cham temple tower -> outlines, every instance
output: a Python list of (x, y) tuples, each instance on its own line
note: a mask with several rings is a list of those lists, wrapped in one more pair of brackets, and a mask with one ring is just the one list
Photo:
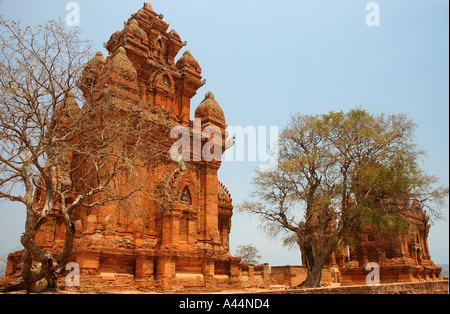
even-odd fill
[[(150, 288), (240, 286), (240, 275), (249, 268), (229, 253), (229, 237), (233, 207), (230, 193), (218, 179), (217, 174), (221, 164), (220, 160), (207, 161), (195, 158), (182, 164), (168, 158), (161, 167), (165, 171), (152, 171), (145, 180), (162, 183), (168, 198), (163, 200), (164, 210), (149, 199), (142, 198), (131, 206), (126, 201), (96, 206), (91, 208), (79, 207), (72, 213), (77, 229), (71, 261), (79, 264), (82, 284), (86, 286), (134, 286)], [(94, 99), (94, 103), (104, 101), (104, 86), (110, 86), (109, 97), (123, 108), (140, 108), (136, 110), (151, 119), (155, 111), (170, 112), (166, 117), (171, 126), (182, 126), (194, 131), (194, 121), (190, 119), (191, 100), (205, 83), (201, 76), (202, 68), (187, 49), (177, 61), (176, 56), (185, 45), (176, 31), (168, 30), (169, 24), (162, 20), (162, 15), (155, 13), (150, 3), (146, 3), (140, 10), (129, 18), (122, 31), (116, 31), (105, 45), (109, 53), (106, 59), (100, 51), (85, 67), (80, 85), (85, 99)], [(201, 130), (211, 125), (222, 131), (222, 153), (225, 148), (226, 123), (224, 113), (212, 92), (208, 92), (195, 111), (195, 116), (201, 123)], [(36, 243), (45, 250), (55, 252), (63, 246), (65, 235), (64, 221), (56, 209), (35, 237)], [(248, 276), (250, 282), (255, 271), (264, 272), (268, 281), (268, 267), (263, 265)], [(7, 272), (13, 272), (14, 264), (12, 255)], [(127, 182), (125, 178), (119, 178), (119, 182)], [(201, 139), (203, 146), (207, 140)]]
[[(215, 286), (221, 283), (229, 285), (238, 281), (240, 259), (231, 256), (228, 243), (233, 205), (229, 192), (218, 180), (217, 174), (221, 161), (204, 162), (187, 162), (181, 166), (170, 159), (157, 181), (164, 182), (166, 193), (173, 196), (165, 201), (164, 212), (150, 201), (143, 201), (135, 205), (142, 208), (128, 208), (124, 206), (100, 206), (90, 210), (80, 208), (73, 219), (82, 225), (80, 235), (75, 239), (73, 260), (79, 264), (82, 274), (90, 274), (96, 283), (111, 281), (119, 285), (123, 284), (165, 288), (192, 286)], [(110, 79), (119, 90), (113, 95), (122, 103), (126, 103), (130, 106), (142, 106), (141, 110), (158, 108), (171, 113), (168, 117), (174, 125), (180, 125), (193, 130), (193, 122), (190, 118), (191, 100), (205, 83), (201, 75), (201, 67), (187, 49), (177, 61), (176, 57), (185, 44), (175, 30), (168, 31), (169, 24), (162, 20), (163, 16), (154, 12), (151, 3), (146, 3), (140, 10), (129, 18), (122, 31), (116, 31), (105, 45), (109, 55), (106, 59), (99, 53), (87, 64), (83, 79), (85, 84), (91, 84), (97, 80)], [(226, 124), (224, 114), (212, 93), (208, 92), (205, 98), (195, 110), (195, 118), (201, 119), (202, 129), (209, 125), (217, 126), (225, 136)], [(63, 226), (55, 222), (54, 228), (42, 233), (42, 244), (52, 244), (63, 236)], [(106, 71), (107, 78), (103, 78), (102, 71)], [(128, 211), (141, 214), (129, 215)]]

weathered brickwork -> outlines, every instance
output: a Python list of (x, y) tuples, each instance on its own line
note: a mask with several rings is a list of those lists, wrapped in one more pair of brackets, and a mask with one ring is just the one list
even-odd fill
[(335, 253), (334, 258), (341, 271), (342, 278), (341, 285), (365, 284), (367, 275), (373, 270), (369, 267), (366, 271), (366, 266), (370, 263), (376, 263), (379, 267), (380, 283), (431, 281), (442, 280), (441, 273), (441, 267), (437, 267), (432, 260), (430, 254), (428, 244), (428, 235), (430, 226), (428, 218), (425, 211), (416, 200), (410, 203), (393, 201), (391, 206), (396, 208), (402, 215), (407, 225), (407, 229), (394, 237), (379, 238), (370, 230), (366, 230), (361, 234), (355, 236), (355, 244), (349, 247), (348, 252), (344, 250)]
[[(127, 287), (139, 289), (177, 289), (185, 287), (227, 288), (268, 287), (272, 285), (298, 286), (306, 277), (306, 268), (302, 266), (282, 266), (269, 268), (267, 264), (256, 266), (243, 264), (229, 253), (229, 237), (233, 207), (230, 193), (218, 179), (217, 173), (221, 165), (220, 157), (213, 160), (206, 160), (199, 150), (191, 149), (189, 160), (181, 163), (166, 158), (165, 162), (157, 161), (144, 179), (151, 187), (146, 193), (160, 197), (159, 203), (143, 197), (134, 200), (95, 206), (91, 208), (79, 207), (73, 214), (77, 232), (71, 261), (78, 263), (81, 271), (81, 285), (101, 290)], [(106, 59), (100, 51), (86, 66), (80, 85), (85, 98), (94, 104), (107, 102), (124, 110), (137, 112), (149, 119), (162, 112), (166, 113), (171, 125), (184, 127), (190, 131), (190, 144), (199, 141), (202, 148), (208, 142), (197, 133), (212, 126), (222, 134), (214, 143), (224, 151), (226, 146), (226, 121), (224, 112), (212, 93), (208, 92), (195, 111), (194, 120), (190, 117), (191, 100), (205, 83), (200, 65), (187, 49), (177, 61), (177, 56), (185, 44), (174, 30), (168, 31), (169, 24), (147, 2), (144, 7), (130, 17), (121, 31), (116, 31), (105, 45), (109, 53)], [(408, 232), (393, 239), (379, 239), (372, 236), (369, 229), (355, 237), (352, 246), (335, 252), (323, 271), (322, 282), (345, 285), (365, 284), (367, 274), (366, 265), (371, 262), (380, 265), (380, 283), (442, 280), (440, 270), (431, 260), (427, 240), (429, 228), (428, 218), (418, 203), (396, 204), (409, 224)], [(56, 212), (50, 216), (35, 238), (36, 243), (45, 250), (56, 252), (63, 246), (65, 234), (64, 219)], [(12, 280), (20, 275), (21, 252), (17, 252), (9, 255), (5, 279)], [(125, 177), (119, 177), (120, 188), (131, 189), (133, 184)], [(70, 97), (69, 109), (79, 110), (74, 98)], [(85, 175), (80, 169), (79, 176)]]
[[(240, 272), (245, 266), (229, 253), (229, 238), (233, 206), (229, 191), (218, 181), (217, 172), (221, 164), (220, 157), (209, 161), (192, 149), (190, 159), (182, 164), (169, 158), (162, 161), (156, 160), (146, 179), (151, 187), (147, 192), (161, 198), (158, 203), (143, 197), (132, 203), (125, 201), (86, 208), (80, 207), (73, 214), (77, 232), (71, 260), (79, 264), (81, 272), (81, 284), (89, 286), (154, 288), (171, 289), (186, 287), (215, 287), (219, 286), (240, 287), (242, 280), (246, 280), (248, 285), (255, 284), (267, 285), (269, 281), (268, 269), (257, 272), (266, 274), (264, 278), (255, 279), (254, 272), (243, 279)], [(146, 3), (144, 7), (130, 17), (122, 31), (116, 31), (105, 45), (109, 53), (105, 60), (101, 51), (86, 65), (81, 82), (81, 88), (85, 98), (95, 105), (107, 101), (109, 105), (136, 112), (149, 119), (154, 115), (164, 112), (171, 126), (181, 126), (191, 130), (191, 144), (195, 141), (194, 121), (190, 117), (191, 99), (205, 83), (201, 76), (202, 68), (187, 49), (177, 61), (176, 56), (185, 44), (174, 30), (168, 31), (169, 24), (164, 21), (162, 15), (155, 13), (150, 3)], [(201, 121), (200, 132), (209, 126), (220, 130), (222, 136), (213, 142), (225, 151), (226, 121), (223, 111), (211, 91), (195, 110), (196, 121)], [(35, 241), (45, 250), (55, 251), (63, 245), (65, 233), (63, 218), (54, 213), (36, 236)], [(7, 273), (11, 277), (20, 261), (20, 253), (11, 255)], [(122, 189), (132, 189), (126, 177), (118, 177), (116, 181), (123, 184)], [(201, 137), (200, 142), (203, 147), (208, 140)]]

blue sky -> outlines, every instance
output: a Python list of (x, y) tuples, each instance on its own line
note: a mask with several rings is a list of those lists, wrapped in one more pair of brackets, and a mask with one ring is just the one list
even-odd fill
[[(366, 22), (366, 5), (371, 1), (351, 0), (282, 0), (278, 1), (256, 0), (153, 0), (154, 11), (164, 14), (164, 20), (188, 42), (187, 48), (200, 63), (203, 77), (208, 81), (191, 102), (193, 112), (208, 90), (212, 90), (224, 110), (228, 125), (236, 126), (278, 126), (280, 130), (285, 126), (291, 113), (316, 114), (349, 109), (360, 105), (372, 113), (405, 113), (418, 124), (417, 143), (429, 153), (422, 165), (428, 173), (439, 176), (442, 185), (449, 186), (449, 83), (448, 0), (379, 0), (380, 14), (380, 26), (367, 27)], [(143, 1), (80, 0), (80, 24), (85, 38), (92, 40), (96, 49), (105, 52), (103, 45), (116, 30), (122, 30), (124, 21), (143, 6)], [(230, 238), (232, 254), (238, 244), (253, 243), (260, 251), (263, 261), (272, 265), (299, 264), (299, 252), (284, 249), (279, 241), (269, 239), (257, 227), (257, 218), (235, 213)], [(0, 13), (28, 25), (36, 25), (60, 17), (64, 20), (68, 12), (64, 9), (69, 1), (53, 0), (0, 0)], [(220, 171), (220, 179), (230, 190), (235, 206), (245, 199), (251, 189), (250, 181), (259, 162), (238, 162), (226, 161)], [(8, 203), (0, 203), (0, 253), (6, 253), (18, 246), (24, 222), (24, 210)], [(432, 259), (438, 263), (449, 263), (449, 236), (448, 209), (443, 209), (448, 220), (436, 223), (431, 227), (429, 242)]]

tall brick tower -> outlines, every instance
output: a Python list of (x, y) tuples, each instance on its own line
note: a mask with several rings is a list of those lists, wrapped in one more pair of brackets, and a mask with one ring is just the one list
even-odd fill
[[(188, 161), (182, 165), (168, 158), (162, 165), (155, 161), (157, 170), (149, 172), (147, 180), (161, 187), (167, 197), (157, 206), (151, 200), (143, 198), (131, 205), (125, 201), (118, 204), (97, 205), (91, 208), (78, 208), (73, 214), (77, 232), (75, 239), (72, 260), (80, 266), (82, 284), (87, 286), (122, 285), (133, 285), (165, 288), (169, 287), (235, 285), (240, 283), (239, 275), (240, 259), (232, 257), (229, 251), (229, 236), (233, 206), (229, 191), (218, 181), (217, 172), (221, 164), (220, 157), (210, 160), (194, 149)], [(184, 127), (190, 130), (191, 143), (199, 143), (203, 149), (209, 140), (201, 136), (203, 130), (211, 126), (220, 131), (220, 137), (214, 137), (215, 145), (224, 151), (225, 145), (226, 123), (224, 113), (212, 93), (208, 92), (195, 111), (195, 121), (190, 118), (191, 99), (205, 83), (201, 75), (201, 67), (187, 49), (176, 62), (175, 58), (185, 44), (174, 30), (167, 31), (169, 25), (163, 21), (163, 16), (154, 12), (150, 3), (146, 3), (140, 10), (129, 18), (122, 31), (116, 31), (105, 45), (110, 55), (105, 58), (100, 51), (86, 66), (80, 83), (85, 99), (94, 105), (105, 101), (135, 112), (150, 120), (159, 111), (169, 112), (167, 118), (172, 125)], [(34, 239), (45, 250), (56, 251), (63, 246), (65, 232), (63, 219), (55, 212)], [(11, 255), (8, 268), (11, 273), (20, 260)], [(118, 182), (128, 185), (127, 178), (119, 178)], [(148, 190), (149, 195), (156, 190)]]

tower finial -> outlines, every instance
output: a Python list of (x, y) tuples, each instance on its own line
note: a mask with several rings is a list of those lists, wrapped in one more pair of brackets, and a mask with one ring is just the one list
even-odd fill
[(152, 4), (150, 2), (146, 2), (145, 4), (144, 2), (144, 7), (149, 9), (152, 10), (153, 10)]
[(117, 53), (125, 54), (126, 56), (126, 51), (124, 47), (119, 47), (119, 50), (118, 48)]

